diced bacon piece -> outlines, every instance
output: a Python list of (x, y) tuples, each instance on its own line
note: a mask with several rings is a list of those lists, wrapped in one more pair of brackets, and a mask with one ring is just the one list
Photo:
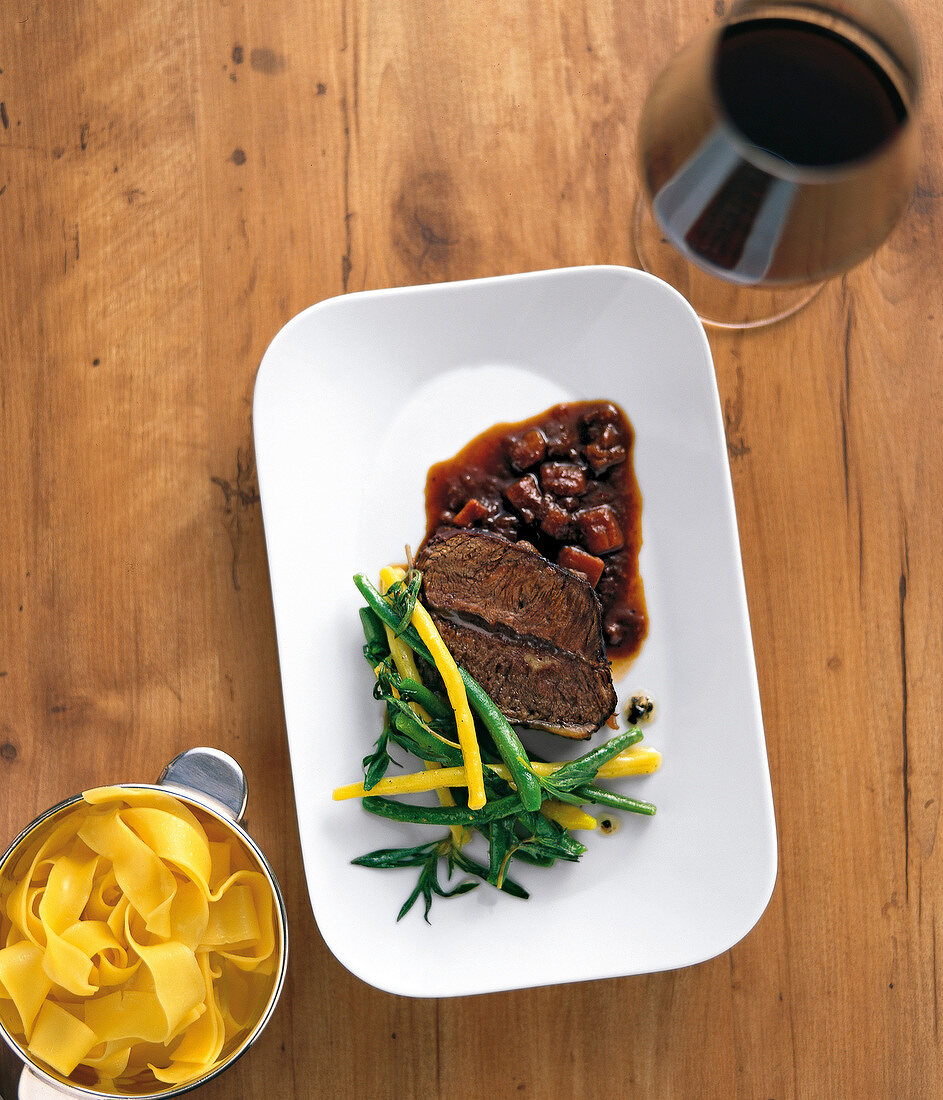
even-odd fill
[(567, 512), (550, 497), (545, 497), (542, 502), (539, 514), (541, 531), (559, 541), (565, 539), (571, 532), (571, 518)]
[[(612, 467), (626, 461), (627, 453), (625, 446), (618, 441), (607, 445), (601, 437), (600, 439), (587, 444), (584, 449), (585, 456), (595, 473), (599, 474)], [(607, 427), (606, 432), (611, 431)]]
[(604, 569), (604, 563), (602, 559), (585, 551), (579, 547), (571, 545), (565, 545), (558, 554), (558, 564), (582, 576), (595, 588)]
[(533, 522), (541, 503), (541, 493), (536, 478), (531, 473), (508, 485), (505, 491), (505, 497), (525, 522)]
[(553, 457), (572, 458), (577, 456), (579, 439), (574, 425), (560, 420), (547, 431), (547, 453)]
[(490, 514), (489, 509), (476, 498), (472, 498), (466, 502), (454, 518), (454, 525), (460, 527), (468, 527), (485, 518)]
[(585, 469), (575, 463), (555, 462), (548, 461), (542, 464), (540, 470), (540, 483), (544, 492), (553, 494), (558, 497), (565, 497), (578, 496), (585, 492), (587, 487)]
[(547, 441), (544, 432), (536, 428), (531, 428), (519, 437), (513, 437), (508, 441), (507, 448), (508, 457), (512, 465), (519, 471), (524, 471), (536, 465), (543, 459), (546, 453)]
[(593, 554), (602, 555), (618, 550), (624, 543), (624, 538), (614, 511), (610, 505), (604, 504), (582, 510), (576, 513), (576, 519), (581, 533), (583, 545)]

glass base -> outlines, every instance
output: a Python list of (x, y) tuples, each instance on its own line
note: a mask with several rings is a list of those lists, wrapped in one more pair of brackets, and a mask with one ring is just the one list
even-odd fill
[(778, 287), (762, 287), (740, 286), (709, 274), (686, 259), (665, 237), (643, 194), (636, 201), (633, 223), (633, 240), (641, 268), (662, 279), (681, 293), (693, 307), (703, 324), (721, 329), (745, 329), (766, 326), (782, 320), (794, 314), (814, 298), (825, 284)]

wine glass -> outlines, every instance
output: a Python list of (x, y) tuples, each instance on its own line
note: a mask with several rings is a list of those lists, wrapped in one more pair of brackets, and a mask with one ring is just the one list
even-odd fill
[(645, 106), (639, 129), (639, 160), (644, 188), (635, 208), (634, 239), (641, 266), (664, 279), (686, 296), (705, 324), (730, 328), (756, 327), (787, 317), (812, 299), (827, 279), (865, 259), (886, 237), (911, 198), (919, 152), (919, 128), (916, 116), (920, 87), (918, 48), (907, 20), (889, 0), (740, 0), (721, 23), (683, 49), (657, 78)]

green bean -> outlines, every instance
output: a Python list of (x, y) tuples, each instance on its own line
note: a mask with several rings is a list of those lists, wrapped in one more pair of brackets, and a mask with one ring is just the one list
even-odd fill
[(377, 648), (388, 653), (389, 647), (385, 631), (381, 622), (373, 610), (368, 607), (359, 609), (359, 614), (367, 645), (370, 649)]
[[(364, 758), (365, 792), (360, 803), (367, 812), (397, 822), (447, 826), (452, 830), (441, 839), (410, 848), (376, 850), (352, 862), (380, 868), (419, 868), (419, 880), (399, 912), (398, 920), (422, 897), (427, 915), (434, 896), (448, 897), (467, 892), (476, 883), (466, 880), (449, 889), (437, 879), (440, 860), (447, 860), (450, 879), (457, 869), (524, 899), (528, 892), (506, 876), (513, 860), (548, 868), (558, 860), (576, 861), (587, 850), (569, 831), (539, 812), (544, 798), (556, 798), (575, 805), (590, 804), (645, 815), (655, 814), (655, 805), (619, 794), (596, 784), (599, 769), (643, 736), (637, 727), (611, 737), (609, 741), (560, 767), (545, 777), (538, 776), (516, 732), (484, 689), (464, 668), (458, 667), (476, 722), (488, 802), (479, 810), (460, 805), (418, 805), (378, 795), (371, 789), (389, 767), (388, 740), (426, 761), (458, 767), (464, 764), (462, 749), (456, 744), (456, 715), (446, 700), (419, 680), (398, 675), (387, 639), (387, 626), (426, 663), (436, 664), (410, 620), (422, 574), (412, 571), (408, 588), (400, 582), (384, 597), (362, 573), (353, 578), (367, 605), (359, 611), (365, 637), (364, 655), (376, 672), (375, 697), (385, 703), (383, 731), (372, 754)], [(476, 863), (463, 850), (464, 828), (475, 829), (488, 841), (488, 864)], [(491, 768), (500, 761), (508, 767), (502, 779)]]
[(649, 802), (624, 796), (593, 784), (588, 784), (575, 789), (573, 793), (585, 799), (587, 803), (606, 806), (648, 816), (654, 815), (656, 811), (656, 806)]
[(515, 849), (520, 845), (516, 834), (513, 821), (506, 819), (499, 819), (491, 822), (489, 842), (489, 866), (487, 880), (492, 885), (500, 887)]
[(399, 692), (404, 699), (418, 703), (434, 718), (454, 718), (454, 711), (427, 687), (408, 677), (403, 677), (399, 682)]
[[(517, 734), (485, 691), (469, 673), (460, 667), (459, 671), (464, 682), (469, 703), (481, 719), (491, 736), (497, 750), (510, 772), (525, 809), (532, 810), (539, 808), (543, 797), (540, 781), (530, 768), (530, 762)], [(400, 622), (393, 609), (362, 573), (354, 576), (355, 585), (378, 617), (394, 629)], [(434, 664), (433, 658), (413, 627), (409, 626), (399, 636), (420, 656)]]
[(470, 704), (482, 720), (511, 775), (526, 810), (538, 810), (543, 798), (540, 780), (531, 770), (529, 758), (513, 728), (485, 691), (464, 669), (460, 669)]
[(402, 822), (443, 825), (480, 826), (520, 810), (520, 799), (514, 795), (489, 803), (479, 810), (471, 810), (466, 807), (416, 806), (380, 796), (367, 795), (362, 798), (363, 807), (373, 814)]
[(631, 729), (615, 736), (601, 746), (569, 762), (555, 771), (552, 777), (553, 784), (559, 786), (573, 785), (574, 781), (587, 782), (594, 778), (601, 767), (628, 747), (643, 739), (643, 733), (637, 729)]
[(398, 711), (394, 718), (394, 725), (400, 732), (412, 740), (416, 747), (421, 750), (419, 754), (421, 758), (447, 763), (451, 766), (462, 766), (464, 761), (460, 750), (435, 737), (414, 717), (405, 711)]

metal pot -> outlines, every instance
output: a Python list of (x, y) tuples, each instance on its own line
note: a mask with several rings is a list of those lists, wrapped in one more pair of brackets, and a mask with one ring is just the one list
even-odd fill
[[(200, 747), (191, 749), (177, 756), (166, 766), (155, 784), (119, 784), (123, 789), (154, 790), (171, 793), (182, 802), (211, 815), (232, 833), (235, 839), (250, 851), (270, 884), (275, 902), (278, 960), (272, 991), (260, 1016), (235, 1049), (220, 1063), (202, 1077), (182, 1085), (167, 1086), (141, 1095), (163, 1098), (180, 1095), (219, 1075), (254, 1042), (271, 1017), (283, 987), (287, 968), (287, 916), (283, 897), (273, 871), (260, 849), (240, 824), (247, 805), (247, 782), (242, 769), (230, 756), (214, 748)], [(0, 1022), (0, 1035), (25, 1063), (18, 1089), (19, 1100), (61, 1100), (62, 1096), (109, 1098), (128, 1094), (102, 1091), (76, 1084), (39, 1065)], [(35, 836), (38, 829), (51, 826), (54, 819), (66, 813), (83, 798), (80, 794), (56, 804), (37, 818), (19, 834), (0, 859), (0, 873)]]

